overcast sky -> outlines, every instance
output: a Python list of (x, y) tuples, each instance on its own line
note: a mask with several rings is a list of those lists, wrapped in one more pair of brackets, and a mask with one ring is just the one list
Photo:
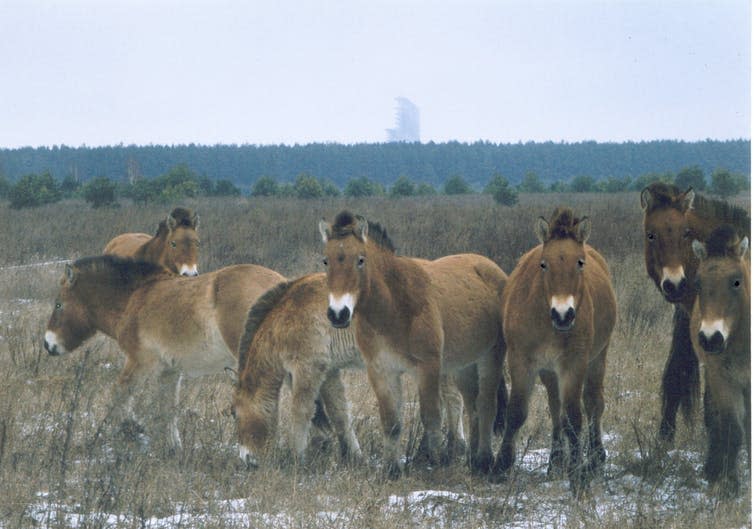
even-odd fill
[(663, 139), (750, 138), (751, 82), (751, 10), (748, 0), (668, 1), (595, 0), (588, 1), (368, 0), (294, 2), (182, 0), (113, 1), (103, 0), (79, 1), (0, 0), (0, 146), (221, 143), (258, 144), (329, 142), (356, 143), (386, 141), (386, 129), (394, 126), (395, 96), (406, 96), (421, 109), (421, 141), (615, 141)]

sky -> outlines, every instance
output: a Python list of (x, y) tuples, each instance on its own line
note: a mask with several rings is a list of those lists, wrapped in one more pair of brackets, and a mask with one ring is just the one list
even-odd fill
[(0, 148), (64, 145), (291, 144), (384, 142), (395, 123), (396, 96), (407, 97), (420, 109), (421, 141), (557, 142), (732, 139), (751, 138), (751, 9), (749, 0), (547, 0), (330, 0), (326, 1), (154, 0), (0, 0)]

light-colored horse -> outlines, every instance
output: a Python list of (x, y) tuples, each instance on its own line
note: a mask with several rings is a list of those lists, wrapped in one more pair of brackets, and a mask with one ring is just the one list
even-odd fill
[(503, 295), (503, 323), (511, 388), (507, 409), (505, 432), (495, 466), (495, 473), (503, 477), (514, 463), (516, 434), (525, 421), (535, 378), (539, 376), (547, 390), (552, 421), (552, 446), (549, 472), (562, 465), (564, 458), (564, 433), (570, 444), (568, 467), (572, 490), (577, 493), (585, 484), (586, 475), (581, 465), (582, 398), (589, 424), (588, 463), (593, 469), (604, 462), (606, 454), (601, 441), (601, 417), (604, 409), (603, 386), (607, 348), (616, 319), (616, 302), (606, 262), (596, 250), (586, 244), (592, 225), (588, 218), (577, 219), (570, 209), (555, 209), (549, 222), (540, 217), (536, 225), (536, 233), (542, 243), (523, 255), (510, 276)]
[(750, 260), (747, 253), (748, 237), (739, 237), (734, 228), (725, 224), (712, 232), (705, 245), (695, 239), (692, 249), (700, 262), (696, 277), (698, 294), (691, 317), (691, 331), (694, 348), (704, 366), (705, 382), (704, 415), (708, 438), (708, 448), (704, 471), (705, 477), (713, 487), (718, 487), (723, 496), (738, 494), (737, 457), (745, 438), (750, 468), (751, 460), (751, 324), (750, 299), (751, 291)]
[(491, 439), (505, 349), (501, 329), (500, 293), (505, 285), (506, 275), (497, 265), (485, 257), (469, 254), (449, 256), (433, 261), (397, 256), (384, 229), (344, 210), (331, 225), (322, 220), (319, 226), (325, 245), (329, 305), (326, 313), (334, 327), (348, 327), (353, 316), (356, 340), (365, 360), (369, 379), (378, 401), (384, 439), (384, 454), (387, 476), (394, 478), (400, 475), (399, 452), (402, 401), (401, 374), (406, 371), (415, 376), (418, 388), (421, 420), (424, 430), (424, 441), (431, 461), (440, 461), (441, 437), (440, 386), (442, 373), (453, 376), (462, 395), (470, 426), (470, 465), (481, 472), (489, 471), (492, 462)]
[(236, 265), (195, 277), (176, 276), (158, 265), (110, 256), (100, 256), (80, 259), (66, 268), (45, 335), (44, 347), (52, 355), (60, 355), (74, 350), (99, 330), (116, 340), (126, 357), (124, 367), (119, 377), (114, 402), (117, 411), (123, 411), (122, 404), (130, 406), (134, 386), (152, 375), (158, 376), (160, 418), (169, 422), (169, 449), (178, 449), (181, 445), (175, 412), (182, 376), (193, 377), (222, 372), (237, 365), (237, 351), (249, 308), (266, 290), (284, 280), (283, 276), (264, 267), (253, 265)]
[(198, 254), (200, 242), (197, 232), (199, 219), (197, 214), (186, 208), (176, 207), (166, 219), (160, 222), (156, 234), (152, 236), (142, 233), (126, 233), (113, 238), (105, 247), (102, 253), (143, 261), (157, 263), (177, 274), (189, 276), (194, 276), (198, 274)]
[[(251, 308), (239, 350), (239, 377), (233, 399), (233, 413), (237, 421), (241, 459), (249, 466), (258, 466), (262, 452), (274, 436), (277, 426), (279, 394), (283, 380), (291, 380), (290, 440), (292, 448), (299, 461), (303, 462), (311, 419), (315, 412), (315, 399), (321, 395), (324, 406), (338, 436), (342, 457), (347, 460), (361, 460), (361, 451), (352, 427), (349, 406), (339, 372), (347, 368), (364, 368), (363, 360), (356, 345), (352, 329), (335, 329), (326, 316), (327, 283), (325, 273), (318, 273), (275, 286), (262, 296)], [(446, 380), (441, 387), (448, 418), (448, 441), (450, 445), (464, 442), (460, 417), (462, 406), (454, 388)]]

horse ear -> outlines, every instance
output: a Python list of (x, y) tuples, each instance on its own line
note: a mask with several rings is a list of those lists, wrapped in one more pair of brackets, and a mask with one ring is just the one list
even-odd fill
[(358, 238), (362, 240), (362, 242), (366, 242), (368, 234), (368, 223), (366, 219), (361, 216), (356, 216), (357, 223), (355, 233)]
[(739, 243), (736, 248), (737, 252), (737, 256), (742, 259), (746, 253), (748, 249), (748, 237), (745, 236)]
[(591, 231), (591, 219), (587, 216), (583, 216), (579, 221), (577, 225), (577, 241), (581, 243), (586, 243), (590, 235)]
[(190, 223), (191, 223), (191, 227), (195, 230), (198, 228), (199, 224), (199, 217), (197, 213), (194, 213), (191, 218)]
[(331, 236), (330, 226), (323, 218), (319, 222), (318, 226), (323, 242), (327, 243)]
[(681, 199), (681, 206), (684, 213), (688, 210), (693, 208), (693, 201), (695, 197), (695, 193), (692, 187), (690, 187), (683, 195)]
[(172, 216), (172, 212), (171, 214), (169, 214), (166, 220), (167, 227), (168, 227), (170, 231), (173, 231), (176, 227), (177, 223), (176, 219)]
[(69, 264), (65, 264), (65, 278), (69, 285), (71, 286), (75, 283), (76, 275), (74, 268)]
[(237, 385), (239, 381), (239, 378), (237, 370), (231, 367), (225, 367), (224, 371), (229, 377), (232, 381), (234, 385)]
[(640, 197), (641, 205), (642, 209), (646, 211), (650, 205), (652, 201), (652, 195), (648, 187), (645, 187), (641, 192)]
[(700, 261), (706, 259), (707, 255), (706, 249), (703, 243), (696, 239), (692, 241), (692, 249), (695, 255)]
[(549, 236), (549, 223), (544, 217), (540, 216), (535, 222), (535, 233), (539, 241), (543, 243), (547, 241)]

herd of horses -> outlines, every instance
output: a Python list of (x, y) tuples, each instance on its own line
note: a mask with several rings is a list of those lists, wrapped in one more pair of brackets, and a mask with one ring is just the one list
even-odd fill
[[(44, 338), (45, 349), (53, 356), (73, 351), (99, 330), (117, 341), (126, 358), (113, 398), (112, 425), (126, 432), (143, 431), (132, 404), (144, 382), (157, 381), (157, 412), (153, 427), (170, 454), (182, 448), (176, 420), (181, 379), (226, 371), (235, 378), (231, 409), (237, 425), (240, 456), (248, 466), (260, 465), (266, 449), (275, 441), (282, 384), (291, 386), (290, 443), (295, 459), (304, 463), (312, 427), (335, 431), (344, 461), (359, 462), (364, 458), (353, 427), (340, 370), (364, 367), (377, 401), (383, 437), (384, 470), (391, 479), (401, 475), (402, 373), (415, 378), (423, 434), (417, 454), (436, 466), (463, 452), (471, 470), (500, 481), (508, 476), (515, 460), (516, 435), (526, 420), (531, 393), (538, 376), (546, 390), (553, 425), (548, 474), (565, 471), (574, 494), (581, 494), (606, 458), (601, 432), (606, 356), (618, 309), (606, 260), (587, 243), (593, 222), (559, 206), (548, 219), (538, 218), (534, 230), (540, 242), (522, 256), (509, 276), (489, 258), (474, 254), (451, 255), (432, 261), (398, 255), (384, 227), (347, 211), (319, 224), (327, 271), (291, 280), (261, 265), (241, 264), (198, 275), (198, 216), (190, 210), (176, 207), (153, 235), (128, 233), (111, 240), (101, 256), (79, 259), (66, 267)], [(662, 379), (662, 404), (659, 438), (666, 445), (673, 442), (679, 408), (690, 418), (700, 396), (700, 364), (704, 365), (704, 419), (709, 443), (703, 473), (715, 491), (726, 497), (738, 494), (737, 457), (745, 439), (750, 461), (750, 220), (746, 210), (656, 182), (643, 190), (646, 271), (666, 300), (675, 306), (671, 349)], [(499, 451), (493, 454), (493, 437), (502, 432)], [(465, 437), (462, 416), (465, 411), (470, 433)], [(583, 414), (586, 418), (586, 444), (582, 447)], [(503, 372), (507, 365), (510, 393)]]

